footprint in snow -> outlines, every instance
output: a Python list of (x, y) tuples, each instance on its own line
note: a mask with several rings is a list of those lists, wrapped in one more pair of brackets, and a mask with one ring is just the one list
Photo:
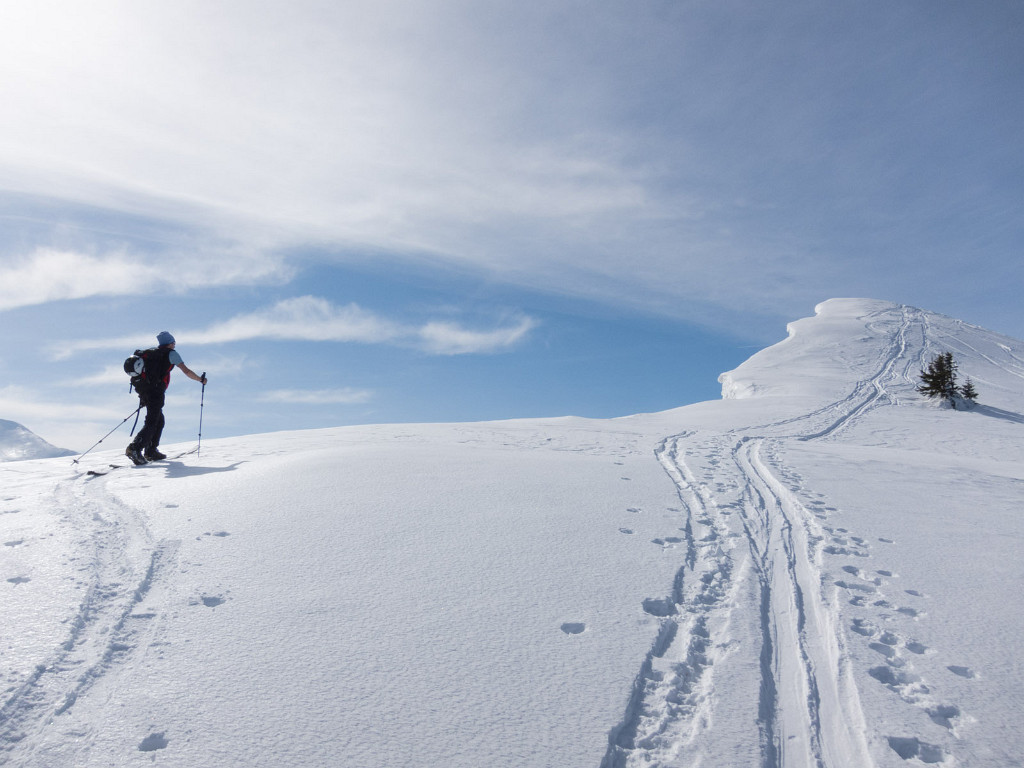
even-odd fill
[(219, 595), (203, 595), (198, 598), (194, 598), (189, 601), (189, 605), (197, 605), (201, 604), (206, 607), (215, 608), (227, 602), (227, 598)]
[(169, 740), (165, 738), (165, 734), (162, 732), (158, 733), (153, 733), (144, 738), (138, 747), (138, 750), (144, 752), (151, 752), (164, 749), (168, 746)]
[(926, 712), (935, 723), (950, 730), (954, 730), (956, 720), (961, 717), (961, 711), (956, 705), (940, 704), (927, 709)]
[(585, 622), (567, 622), (562, 624), (560, 628), (563, 633), (572, 635), (576, 634), (580, 634), (584, 632), (586, 628)]
[(947, 669), (954, 674), (967, 679), (973, 679), (977, 676), (975, 673), (970, 667), (960, 666), (948, 666)]
[(887, 659), (892, 659), (897, 656), (896, 649), (889, 645), (879, 642), (874, 642), (869, 645), (870, 649), (882, 655)]
[(619, 528), (619, 531), (624, 534), (632, 534), (635, 532), (631, 529), (625, 528)]
[(873, 577), (866, 575), (861, 569), (851, 565), (842, 567), (843, 571), (875, 586), (882, 586), (883, 580), (878, 577)]
[(669, 598), (648, 598), (643, 601), (643, 610), (650, 615), (663, 618), (677, 614), (677, 608), (675, 603)]
[(860, 550), (851, 548), (833, 543), (822, 550), (827, 554), (842, 556), (852, 556), (865, 558), (869, 557), (869, 554)]
[(7, 582), (14, 585), (18, 585), (26, 583), (32, 580), (29, 578), (20, 576), (7, 579)]
[(877, 590), (875, 586), (868, 584), (854, 583), (842, 580), (835, 581), (836, 586), (849, 591), (864, 592), (862, 593), (873, 594), (877, 593)]
[(889, 746), (904, 760), (917, 760), (926, 764), (936, 764), (945, 762), (948, 756), (940, 746), (923, 742), (915, 737), (888, 737)]
[(653, 543), (662, 547), (663, 548), (670, 548), (677, 544), (681, 543), (682, 539), (679, 537), (666, 537), (664, 538), (657, 538), (652, 540)]
[(855, 632), (867, 637), (873, 637), (878, 631), (878, 627), (871, 621), (864, 619), (854, 619), (851, 628)]
[(898, 693), (905, 699), (911, 701), (916, 700), (916, 694), (930, 694), (929, 688), (923, 684), (921, 677), (912, 671), (896, 668), (890, 665), (872, 667), (867, 673), (874, 679)]

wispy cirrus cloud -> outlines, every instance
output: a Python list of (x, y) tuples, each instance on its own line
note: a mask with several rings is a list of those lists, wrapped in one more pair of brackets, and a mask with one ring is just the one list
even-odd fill
[[(497, 328), (485, 329), (472, 328), (450, 321), (430, 321), (419, 325), (387, 318), (354, 304), (339, 305), (319, 297), (302, 296), (281, 301), (270, 307), (238, 315), (203, 329), (174, 331), (176, 338), (189, 345), (209, 345), (235, 343), (260, 339), (393, 345), (416, 349), (432, 355), (455, 355), (495, 353), (510, 348), (524, 340), (539, 322), (525, 315)], [(77, 341), (72, 348), (63, 347), (55, 353), (64, 357), (79, 351), (116, 348), (129, 349), (141, 342), (135, 336)]]
[(341, 388), (337, 389), (321, 389), (315, 390), (287, 389), (273, 390), (261, 395), (258, 399), (263, 402), (272, 402), (290, 404), (327, 405), (329, 404), (352, 405), (368, 403), (375, 395), (371, 390), (352, 388)]
[[(696, 32), (612, 7), (588, 9), (588, 24), (566, 26), (579, 12), (571, 2), (516, 5), (390, 0), (374, 4), (299, 0), (286, 6), (264, 5), (256, 15), (246, 2), (138, 4), (101, 0), (87, 7), (51, 0), (11, 8), (0, 31), (0, 83), (0, 103), (11, 105), (0, 129), (1, 188), (173, 221), (247, 244), (264, 237), (278, 247), (323, 244), (341, 260), (355, 251), (453, 265), (515, 284), (641, 305), (676, 314), (692, 304), (679, 296), (732, 303), (738, 279), (752, 272), (749, 245), (734, 219), (720, 215), (735, 195), (703, 182), (720, 171), (703, 158), (723, 156), (719, 144), (694, 135), (693, 117), (670, 105), (703, 103), (699, 77), (674, 77), (677, 55), (694, 74), (703, 52), (688, 52)], [(790, 275), (788, 263), (756, 237), (757, 259)], [(765, 280), (750, 279), (749, 301), (764, 302)], [(694, 25), (705, 23), (705, 3), (696, 3)]]
[(338, 305), (320, 297), (302, 296), (281, 301), (271, 307), (239, 315), (201, 330), (180, 334), (194, 344), (220, 344), (260, 338), (269, 339), (371, 343), (390, 343), (399, 340), (409, 333), (403, 325), (354, 304)]
[(233, 254), (231, 258), (211, 258), (209, 254), (178, 254), (156, 258), (123, 252), (94, 255), (71, 250), (38, 247), (27, 256), (8, 258), (0, 262), (0, 311), (57, 301), (87, 298), (95, 296), (139, 295), (161, 291), (180, 293), (202, 286), (249, 284), (284, 277), (288, 272), (282, 261), (258, 255)]
[(522, 340), (536, 325), (536, 321), (529, 317), (521, 319), (513, 325), (489, 331), (467, 329), (450, 322), (430, 322), (415, 331), (415, 336), (422, 341), (422, 349), (433, 354), (446, 355), (467, 354), (498, 350), (512, 346)]
[[(33, 195), (174, 222), (211, 238), (289, 247), (322, 246), (323, 259), (352, 259), (354, 253), (457, 267), (515, 285), (577, 295), (665, 314), (750, 328), (750, 312), (788, 317), (829, 295), (962, 295), (960, 281), (950, 280), (968, 252), (988, 283), (977, 292), (987, 306), (996, 290), (1014, 313), (1020, 273), (1020, 44), (1021, 6), (994, 2), (970, 13), (955, 5), (786, 4), (780, 7), (712, 1), (591, 5), (583, 15), (576, 0), (535, 3), (295, 0), (287, 4), (192, 0), (164, 3), (34, 1), (6, 6), (0, 32), (0, 193)], [(79, 295), (88, 280), (35, 295)], [(920, 253), (936, 268), (922, 274)]]

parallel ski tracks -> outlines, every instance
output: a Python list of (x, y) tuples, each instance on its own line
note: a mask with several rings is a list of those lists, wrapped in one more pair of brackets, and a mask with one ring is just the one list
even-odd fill
[(844, 765), (870, 766), (872, 762), (864, 736), (864, 720), (839, 624), (838, 605), (823, 592), (815, 543), (824, 537), (813, 517), (771, 472), (762, 456), (763, 438), (743, 438), (734, 449), (735, 462), (747, 480), (741, 514), (755, 570), (760, 584), (763, 642), (762, 663), (762, 691), (775, 699), (763, 702), (762, 709), (772, 720), (762, 723), (764, 766), (815, 766), (822, 768)]
[(137, 614), (138, 605), (146, 599), (153, 585), (175, 554), (176, 542), (154, 543), (141, 516), (106, 493), (96, 482), (83, 477), (62, 482), (55, 488), (55, 501), (66, 523), (81, 534), (86, 563), (81, 564), (77, 575), (85, 592), (69, 624), (66, 637), (19, 687), (8, 693), (0, 704), (0, 762), (12, 765), (35, 765), (54, 738), (52, 731), (62, 728), (62, 721), (86, 692), (112, 670), (127, 663), (138, 648), (146, 645), (142, 638), (153, 632), (153, 614)]
[[(602, 768), (637, 766), (695, 766), (715, 763), (714, 753), (715, 667), (733, 653), (755, 654), (760, 676), (757, 709), (761, 768), (869, 768), (874, 765), (866, 735), (865, 721), (842, 627), (837, 595), (823, 584), (820, 543), (825, 537), (820, 524), (778, 476), (765, 457), (786, 440), (808, 441), (829, 438), (881, 405), (898, 403), (897, 389), (908, 387), (925, 354), (926, 320), (906, 307), (880, 358), (875, 372), (840, 400), (799, 417), (732, 433), (706, 434), (689, 432), (664, 439), (654, 453), (675, 485), (686, 512), (686, 560), (673, 582), (669, 611), (636, 679), (623, 721), (612, 731)], [(729, 634), (745, 579), (756, 579), (760, 649), (737, 649)]]

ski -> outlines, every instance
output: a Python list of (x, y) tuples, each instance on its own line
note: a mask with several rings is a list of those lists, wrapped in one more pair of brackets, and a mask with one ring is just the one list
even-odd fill
[(124, 468), (125, 465), (118, 465), (110, 464), (108, 469), (104, 471), (96, 470), (88, 470), (85, 475), (96, 476), (103, 476), (109, 473), (111, 470), (116, 469)]
[[(159, 461), (176, 460), (192, 454), (198, 453), (198, 447), (192, 449), (173, 456), (169, 456), (162, 460), (153, 461), (149, 461), (144, 464), (134, 466), (148, 466), (152, 464), (159, 463)], [(108, 469), (103, 471), (97, 470), (87, 470), (85, 474), (89, 476), (104, 476), (114, 469), (126, 468), (129, 465), (123, 465), (109, 464)]]

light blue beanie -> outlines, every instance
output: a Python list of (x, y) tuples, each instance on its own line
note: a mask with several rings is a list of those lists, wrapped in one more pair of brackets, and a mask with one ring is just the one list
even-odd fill
[(157, 339), (160, 346), (165, 346), (176, 342), (171, 333), (166, 331), (162, 331), (157, 335)]

